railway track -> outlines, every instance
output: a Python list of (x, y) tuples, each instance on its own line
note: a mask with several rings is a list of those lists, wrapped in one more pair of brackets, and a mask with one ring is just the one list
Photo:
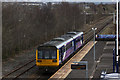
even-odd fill
[[(19, 77), (20, 76), (34, 67), (35, 67), (35, 59), (34, 59), (30, 61), (18, 68), (17, 68), (6, 75), (1, 79), (11, 78), (15, 79)], [(31, 66), (31, 64), (32, 64), (32, 65)]]
[[(106, 22), (100, 23), (93, 26), (94, 27), (98, 28), (95, 33), (96, 34), (100, 33), (104, 28), (112, 22), (112, 18), (108, 18), (110, 19), (106, 18), (109, 20)], [(92, 29), (90, 29), (86, 32), (85, 33), (84, 35), (83, 35), (85, 39), (84, 40), (84, 44), (86, 44), (88, 42), (94, 37)], [(91, 34), (92, 34), (92, 35), (91, 36)]]
[[(21, 67), (17, 68), (6, 75), (7, 75), (3, 76), (3, 78), (2, 78), (3, 80), (7, 78), (12, 78), (12, 79), (16, 79), (19, 78), (22, 75), (29, 71), (29, 70), (33, 69), (35, 67), (35, 59), (34, 59), (21, 66)], [(95, 25), (93, 27), (97, 27), (98, 28), (96, 32), (96, 34), (99, 33), (101, 30), (104, 29), (106, 25), (107, 26), (108, 24), (112, 22), (112, 17), (110, 18), (109, 19), (107, 18), (107, 21), (106, 22), (105, 21)], [(89, 29), (88, 31), (86, 31), (84, 35), (85, 38), (84, 38), (84, 43), (83, 46), (88, 42), (89, 42), (94, 36), (93, 33), (92, 33), (93, 31)], [(39, 80), (41, 78), (41, 75), (36, 75), (33, 78), (36, 78), (36, 80)], [(91, 34), (92, 34), (92, 35)], [(43, 76), (43, 75), (42, 76)]]

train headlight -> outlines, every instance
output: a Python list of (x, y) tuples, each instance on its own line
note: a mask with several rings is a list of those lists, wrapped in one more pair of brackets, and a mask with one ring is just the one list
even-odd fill
[(96, 35), (96, 39), (98, 36), (99, 35)]
[(37, 62), (42, 62), (42, 60), (37, 60)]
[(57, 60), (53, 60), (53, 62), (57, 62)]

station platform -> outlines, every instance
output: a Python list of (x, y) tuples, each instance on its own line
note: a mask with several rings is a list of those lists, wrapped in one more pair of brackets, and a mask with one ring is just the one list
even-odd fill
[[(57, 78), (66, 78), (72, 70), (71, 67), (71, 63), (75, 61), (77, 62), (82, 60), (84, 56), (88, 53), (93, 46), (93, 44), (94, 46), (93, 41), (88, 42), (80, 51), (79, 51), (68, 61), (66, 62), (68, 63), (66, 63), (54, 74), (49, 78), (49, 80)], [(95, 43), (97, 43), (96, 41)]]
[(93, 54), (94, 56), (93, 51), (93, 45), (94, 45), (92, 41), (91, 41), (88, 43), (77, 53), (63, 66), (53, 75), (49, 78), (49, 80), (58, 79), (58, 78), (61, 79), (66, 79), (64, 80), (73, 79), (86, 79), (86, 74), (85, 70), (72, 70), (71, 67), (71, 63), (75, 61), (75, 62), (84, 61), (88, 61), (88, 76), (90, 80), (98, 78), (96, 79), (99, 79), (102, 71), (107, 71), (108, 73), (113, 71), (112, 69), (113, 65), (112, 67), (113, 63), (113, 56), (112, 58), (113, 52), (113, 48), (115, 47), (114, 44), (115, 44), (114, 41), (100, 41), (96, 42), (95, 49), (96, 49), (95, 53), (96, 51), (96, 59), (94, 62), (93, 56), (94, 58)]

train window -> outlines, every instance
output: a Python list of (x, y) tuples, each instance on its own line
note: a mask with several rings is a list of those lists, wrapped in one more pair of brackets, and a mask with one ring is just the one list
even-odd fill
[(50, 57), (49, 52), (50, 51), (45, 51), (44, 55), (45, 53), (44, 57), (45, 59), (49, 59), (49, 55)]
[(52, 57), (52, 59), (56, 59), (57, 58), (56, 51), (51, 51)]
[(43, 53), (42, 55), (42, 51), (38, 51), (38, 59), (42, 59)]
[(76, 42), (80, 42), (80, 38), (78, 38), (77, 37)]
[(61, 49), (63, 48), (60, 48), (59, 51), (59, 58), (61, 59), (62, 50)]
[(48, 49), (44, 50), (38, 51), (38, 59), (56, 59), (57, 58), (57, 54), (56, 50)]
[(74, 41), (72, 41), (72, 46), (74, 46)]
[(67, 50), (72, 47), (72, 42), (70, 42), (70, 43), (66, 45), (66, 48)]
[(62, 47), (62, 53), (65, 52), (65, 47)]

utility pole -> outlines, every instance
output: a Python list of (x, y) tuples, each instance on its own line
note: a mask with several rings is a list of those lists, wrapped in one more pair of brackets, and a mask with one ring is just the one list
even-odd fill
[(94, 42), (93, 40), (94, 44), (94, 63), (95, 61), (95, 30), (97, 30), (97, 28), (92, 28), (92, 29), (94, 32)]
[(118, 58), (119, 60), (118, 49), (119, 45), (118, 44), (118, 33), (119, 35), (118, 26), (119, 28), (118, 23), (118, 17), (119, 19), (118, 14), (118, 9), (119, 11), (118, 6), (118, 0), (117, 1), (116, 5), (117, 13), (117, 17), (116, 21), (117, 19), (116, 24), (116, 70), (117, 74), (119, 71)]
[(113, 24), (115, 24), (115, 13), (113, 13)]

